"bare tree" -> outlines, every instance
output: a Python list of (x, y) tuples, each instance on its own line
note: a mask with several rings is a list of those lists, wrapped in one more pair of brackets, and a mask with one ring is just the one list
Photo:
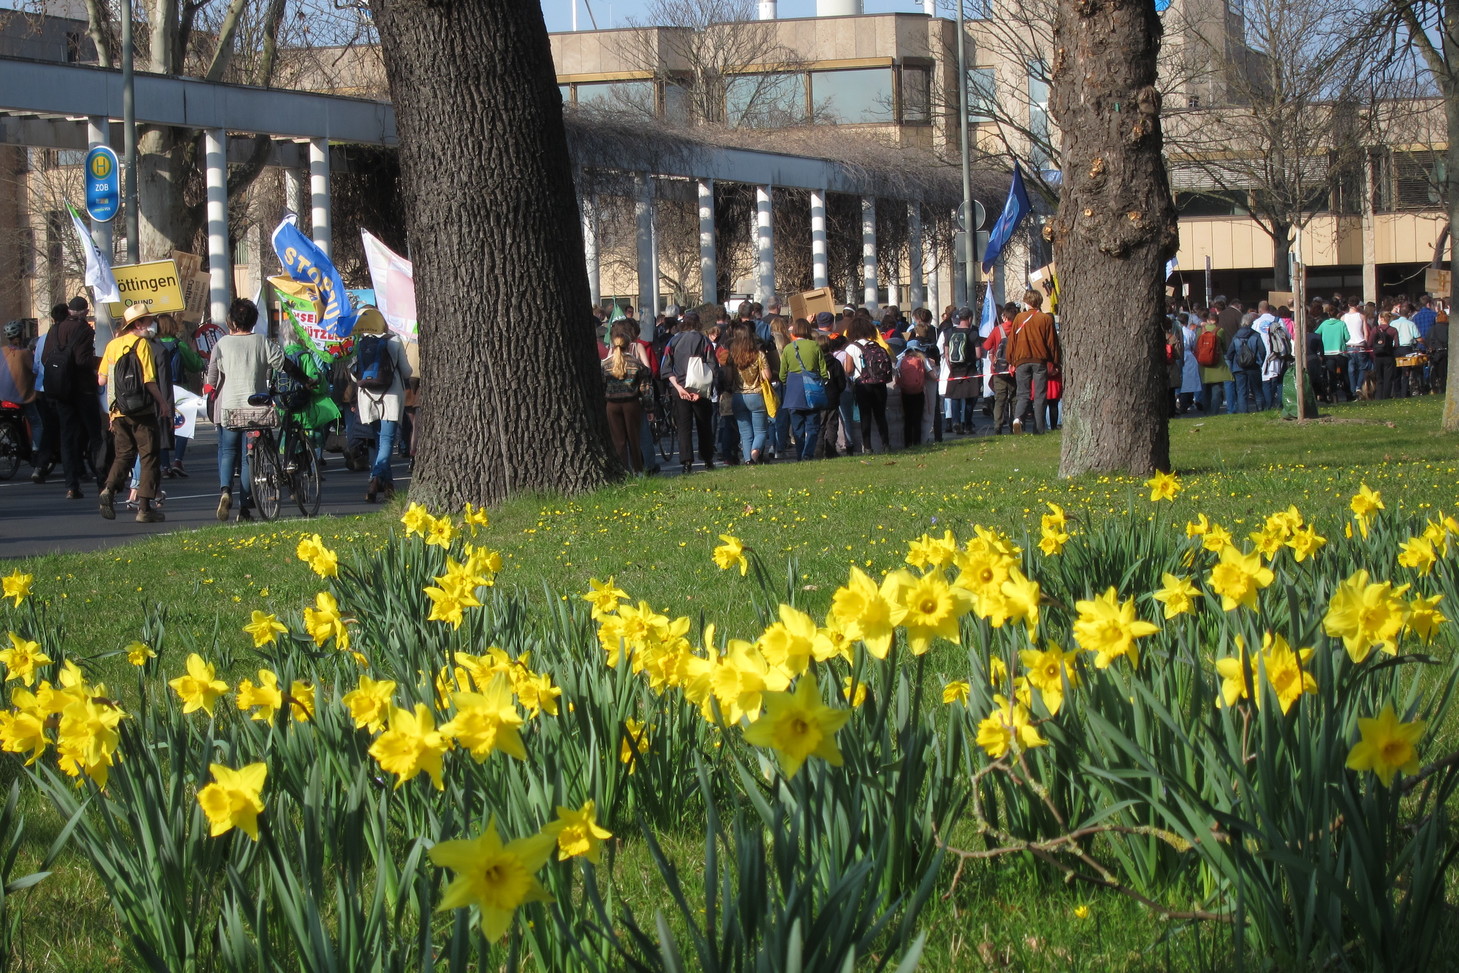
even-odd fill
[(1064, 175), (1059, 210), (1053, 225), (1054, 256), (1059, 266), (1066, 411), (1059, 472), (1065, 476), (1117, 470), (1143, 474), (1170, 466), (1163, 330), (1163, 264), (1177, 244), (1176, 216), (1163, 161), (1160, 94), (1156, 86), (1156, 64), (1162, 26), (1149, 0), (1059, 0), (1054, 32), (1052, 110), (1062, 133), (1061, 158)]
[(1362, 7), (1348, 0), (1247, 0), (1240, 15), (1223, 15), (1214, 23), (1205, 8), (1185, 7), (1187, 20), (1179, 24), (1185, 43), (1185, 64), (1194, 81), (1187, 86), (1185, 103), (1166, 107), (1167, 151), (1175, 189), (1215, 196), (1252, 219), (1273, 241), (1275, 290), (1291, 289), (1289, 260), (1294, 230), (1304, 228), (1319, 211), (1362, 207), (1364, 154), (1373, 140), (1368, 128), (1373, 119), (1375, 64), (1361, 38)]

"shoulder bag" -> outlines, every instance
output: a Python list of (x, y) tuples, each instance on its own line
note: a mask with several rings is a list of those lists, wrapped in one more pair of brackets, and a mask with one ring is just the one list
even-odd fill
[(812, 373), (807, 370), (796, 342), (791, 346), (800, 365), (800, 371), (791, 373), (790, 379), (800, 375), (801, 393), (807, 409), (815, 410), (827, 409), (830, 405), (829, 396), (826, 390), (824, 382), (818, 374)]

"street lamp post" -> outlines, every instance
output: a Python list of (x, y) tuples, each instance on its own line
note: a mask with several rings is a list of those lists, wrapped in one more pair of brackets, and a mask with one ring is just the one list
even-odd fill
[(974, 276), (976, 264), (976, 233), (971, 194), (969, 129), (968, 118), (969, 113), (963, 0), (957, 0), (957, 50), (958, 56), (961, 168), (963, 195), (963, 254), (954, 257), (955, 261), (960, 257), (964, 263), (964, 303), (971, 303), (974, 298)]
[(133, 0), (123, 0), (121, 33), (122, 93), (125, 162), (124, 171), (124, 203), (127, 259), (129, 264), (140, 263), (138, 198), (136, 173), (137, 153), (133, 66), (134, 56), (133, 31)]

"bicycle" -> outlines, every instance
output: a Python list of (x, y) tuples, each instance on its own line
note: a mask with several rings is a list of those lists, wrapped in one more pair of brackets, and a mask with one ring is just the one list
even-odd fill
[(677, 433), (672, 407), (660, 385), (664, 384), (656, 381), (655, 386), (654, 405), (650, 412), (648, 419), (651, 437), (663, 461), (668, 462), (674, 454), (677, 443)]
[(251, 482), (254, 506), (263, 520), (274, 520), (279, 514), (282, 493), (289, 492), (304, 517), (317, 516), (321, 505), (321, 479), (317, 460), (308, 435), (294, 411), (284, 407), (273, 389), (266, 393), (257, 393), (248, 399), (251, 406), (271, 405), (280, 413), (278, 430), (268, 427), (252, 427), (249, 441)]
[(22, 410), (18, 408), (0, 407), (0, 480), (9, 480), (18, 470), (22, 460), (30, 457), (30, 444)]

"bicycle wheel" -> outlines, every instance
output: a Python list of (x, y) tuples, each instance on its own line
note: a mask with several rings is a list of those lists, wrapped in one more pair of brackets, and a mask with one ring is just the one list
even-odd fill
[(307, 440), (301, 437), (295, 443), (293, 451), (293, 471), (290, 475), (291, 491), (300, 512), (306, 517), (313, 517), (319, 513), (321, 502), (321, 481), (316, 457)]
[(672, 412), (665, 406), (660, 411), (660, 416), (653, 430), (658, 450), (663, 461), (667, 462), (671, 459), (675, 451), (677, 443), (677, 433)]
[(278, 517), (280, 507), (281, 486), (284, 477), (278, 463), (278, 447), (272, 434), (265, 431), (259, 433), (253, 444), (250, 468), (254, 508), (263, 520), (270, 521)]
[(19, 470), (23, 449), (18, 424), (8, 419), (0, 424), (0, 480), (8, 480)]

